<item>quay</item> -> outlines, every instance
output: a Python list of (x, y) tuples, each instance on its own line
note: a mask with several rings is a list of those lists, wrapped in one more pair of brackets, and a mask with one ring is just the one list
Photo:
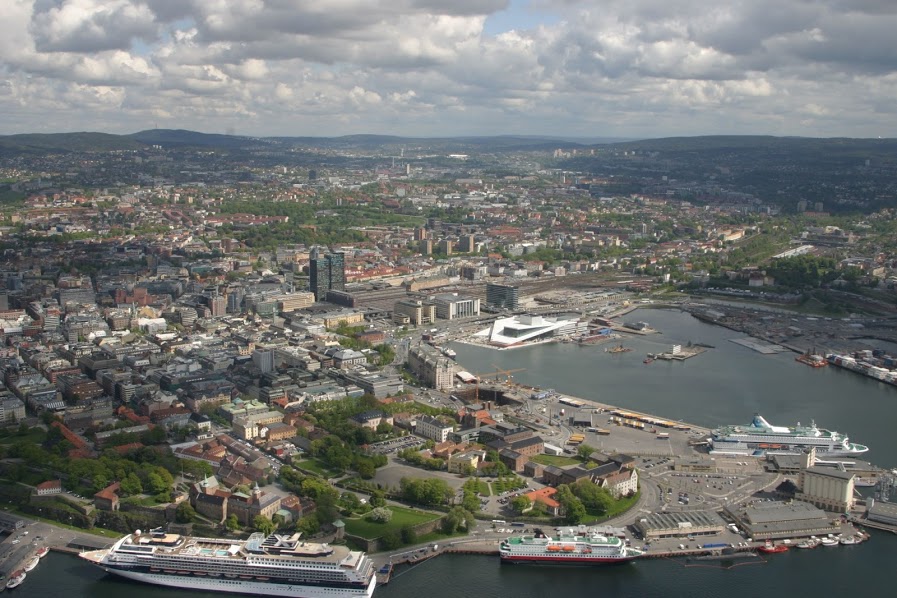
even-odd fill
[(790, 350), (787, 348), (778, 344), (773, 344), (749, 337), (741, 338), (728, 339), (732, 342), (748, 348), (763, 354), (775, 354)]
[(649, 354), (648, 357), (654, 359), (672, 361), (684, 361), (701, 354), (707, 350), (703, 347), (697, 346), (693, 346), (680, 349), (677, 353), (673, 351), (655, 354)]

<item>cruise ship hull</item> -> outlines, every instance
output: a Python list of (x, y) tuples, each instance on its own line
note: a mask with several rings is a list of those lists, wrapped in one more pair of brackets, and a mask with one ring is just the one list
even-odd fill
[(502, 554), (501, 559), (502, 563), (517, 564), (571, 565), (582, 566), (594, 566), (620, 564), (628, 563), (639, 557), (593, 557), (541, 555), (506, 555)]
[(818, 457), (842, 457), (855, 458), (869, 451), (867, 446), (849, 442), (847, 437), (837, 432), (817, 428), (814, 422), (810, 427), (800, 426), (793, 427), (773, 426), (757, 413), (749, 426), (724, 426), (713, 431), (711, 435), (711, 454), (760, 457), (774, 454), (789, 455), (800, 454), (815, 448)]
[(222, 577), (215, 578), (173, 574), (139, 572), (98, 565), (106, 572), (132, 580), (152, 584), (178, 588), (252, 595), (275, 596), (295, 598), (372, 598), (376, 583), (376, 578), (372, 578), (368, 586), (364, 589), (354, 590), (283, 583), (268, 583), (261, 581)]

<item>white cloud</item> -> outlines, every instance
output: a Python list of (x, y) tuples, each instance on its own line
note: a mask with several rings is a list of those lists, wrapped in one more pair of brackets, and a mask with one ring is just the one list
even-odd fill
[(0, 131), (85, 129), (131, 131), (147, 126), (148, 118), (163, 126), (223, 130), (233, 127), (246, 134), (334, 134), (376, 132), (401, 134), (534, 133), (653, 135), (720, 132), (826, 135), (880, 135), (882, 123), (897, 123), (893, 98), (897, 88), (897, 47), (892, 40), (897, 21), (897, 5), (886, 0), (733, 0), (709, 5), (705, 0), (608, 0), (604, 1), (540, 0), (531, 6), (552, 18), (537, 27), (520, 27), (492, 36), (483, 32), (488, 16), (508, 8), (507, 0), (38, 0), (7, 0), (0, 29)]

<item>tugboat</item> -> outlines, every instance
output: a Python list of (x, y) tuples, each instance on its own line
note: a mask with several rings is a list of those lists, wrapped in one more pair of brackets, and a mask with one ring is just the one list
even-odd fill
[(815, 353), (815, 348), (812, 352), (808, 350), (807, 352), (795, 358), (795, 360), (799, 362), (814, 368), (826, 367), (828, 364), (823, 356)]
[(758, 547), (757, 550), (765, 554), (771, 554), (785, 552), (789, 550), (789, 547), (783, 544), (776, 545), (771, 542), (767, 542), (764, 546)]

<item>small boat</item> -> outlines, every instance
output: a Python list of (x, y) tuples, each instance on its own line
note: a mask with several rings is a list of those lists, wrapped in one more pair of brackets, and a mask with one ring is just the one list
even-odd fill
[(6, 584), (6, 589), (12, 589), (18, 587), (24, 581), (26, 577), (26, 573), (22, 570), (18, 570), (12, 573)]
[(45, 556), (49, 553), (49, 548), (47, 547), (42, 547), (37, 550), (36, 555), (38, 558), (42, 558)]
[(621, 344), (621, 345), (607, 349), (604, 351), (612, 354), (629, 352), (633, 349), (625, 347)]
[(776, 545), (772, 543), (766, 543), (765, 545), (757, 548), (758, 551), (767, 554), (781, 553), (789, 550), (789, 547), (783, 544)]
[(811, 549), (816, 548), (819, 544), (818, 540), (811, 539), (809, 540), (805, 540), (797, 544), (796, 547), (800, 549)]
[(24, 569), (25, 572), (29, 572), (33, 570), (38, 564), (40, 560), (38, 556), (34, 556), (25, 564)]
[(822, 538), (821, 542), (822, 546), (828, 547), (837, 546), (839, 545), (839, 540), (838, 540), (834, 538), (825, 537), (827, 538)]
[(654, 359), (650, 357), (648, 357), (643, 360), (644, 365), (645, 364), (648, 364), (653, 363)]
[(854, 545), (860, 543), (860, 539), (856, 536), (845, 536), (840, 539), (840, 544), (845, 545)]

